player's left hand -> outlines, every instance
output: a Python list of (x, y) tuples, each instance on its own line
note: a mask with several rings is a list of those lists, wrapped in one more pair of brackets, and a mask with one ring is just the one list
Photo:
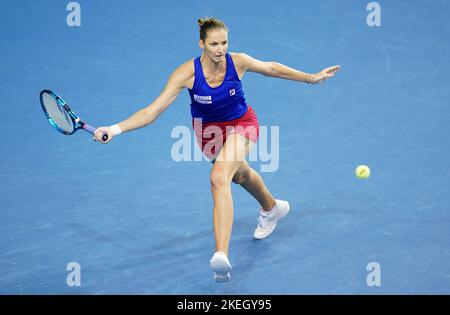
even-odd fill
[(340, 65), (336, 65), (331, 67), (326, 68), (321, 71), (317, 73), (312, 75), (313, 80), (309, 83), (316, 84), (320, 83), (334, 76), (337, 72), (341, 70), (341, 69)]

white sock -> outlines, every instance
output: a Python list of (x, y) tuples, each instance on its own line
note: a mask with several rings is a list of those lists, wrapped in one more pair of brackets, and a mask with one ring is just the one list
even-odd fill
[(265, 215), (265, 216), (270, 215), (273, 213), (274, 213), (276, 205), (276, 202), (275, 204), (271, 210), (267, 211), (266, 212), (263, 208), (261, 212), (261, 213)]

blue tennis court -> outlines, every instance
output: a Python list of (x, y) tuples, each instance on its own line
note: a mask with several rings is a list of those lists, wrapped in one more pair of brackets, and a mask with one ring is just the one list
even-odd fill
[[(446, 137), (450, 134), (449, 79), (450, 63), (450, 1), (380, 1), (381, 26), (368, 26), (369, 1), (353, 0), (302, 1), (296, 0), (273, 2), (252, 0), (224, 2), (200, 1), (95, 1), (79, 0), (81, 26), (68, 26), (68, 1), (6, 1), (0, 3), (0, 102), (2, 151), (0, 161), (0, 294), (450, 294), (450, 147)], [(214, 283), (208, 261), (215, 250), (209, 161), (177, 161), (173, 159), (174, 127), (190, 131), (192, 153), (197, 146), (192, 131), (188, 91), (184, 91), (153, 125), (120, 136), (107, 145), (98, 144), (84, 131), (65, 137), (51, 128), (43, 114), (38, 98), (40, 90), (51, 89), (61, 94), (79, 115), (94, 126), (105, 126), (122, 121), (157, 98), (172, 71), (189, 59), (199, 55), (197, 18), (204, 16), (219, 17), (229, 26), (230, 52), (244, 52), (260, 60), (275, 61), (309, 73), (337, 64), (343, 68), (334, 78), (315, 86), (248, 73), (243, 80), (246, 97), (269, 135), (272, 130), (279, 130), (279, 155), (270, 150), (249, 164), (258, 171), (271, 164), (271, 171), (259, 173), (275, 197), (290, 201), (291, 211), (269, 238), (259, 241), (253, 239), (260, 205), (245, 191), (233, 183), (234, 223), (229, 255), (233, 270), (230, 283)], [(69, 263), (78, 264), (80, 285), (68, 285)], [(369, 165), (372, 174), (366, 181), (355, 177), (356, 166)], [(378, 284), (369, 281), (376, 270)]]

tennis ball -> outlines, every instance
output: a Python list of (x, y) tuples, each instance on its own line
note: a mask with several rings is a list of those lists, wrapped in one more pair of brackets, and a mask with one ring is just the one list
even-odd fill
[(368, 166), (364, 165), (361, 165), (357, 167), (355, 172), (357, 177), (362, 179), (366, 179), (370, 176), (371, 172)]

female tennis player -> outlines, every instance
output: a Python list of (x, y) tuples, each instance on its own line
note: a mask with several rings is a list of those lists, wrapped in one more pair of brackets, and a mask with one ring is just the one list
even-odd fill
[[(210, 261), (215, 281), (229, 281), (231, 268), (228, 256), (228, 248), (233, 224), (233, 204), (231, 192), (231, 181), (240, 185), (257, 200), (261, 207), (254, 238), (263, 239), (272, 233), (279, 219), (285, 217), (290, 210), (288, 202), (274, 198), (257, 172), (251, 168), (245, 158), (258, 138), (259, 132), (258, 120), (252, 107), (246, 103), (241, 80), (247, 70), (267, 76), (316, 84), (334, 76), (341, 69), (338, 65), (327, 68), (317, 73), (311, 74), (296, 70), (276, 62), (265, 62), (255, 59), (244, 53), (228, 53), (228, 29), (223, 22), (215, 18), (200, 18), (198, 22), (200, 29), (199, 45), (202, 50), (202, 56), (190, 60), (178, 67), (170, 76), (163, 91), (149, 106), (138, 111), (124, 121), (111, 126), (98, 128), (93, 139), (105, 143), (110, 142), (116, 135), (152, 124), (174, 101), (184, 88), (188, 89), (191, 100), (191, 112), (193, 119), (193, 128), (202, 151), (213, 163), (210, 175), (211, 189), (214, 202), (213, 217), (216, 251)], [(108, 134), (108, 141), (102, 141), (103, 133)]]

